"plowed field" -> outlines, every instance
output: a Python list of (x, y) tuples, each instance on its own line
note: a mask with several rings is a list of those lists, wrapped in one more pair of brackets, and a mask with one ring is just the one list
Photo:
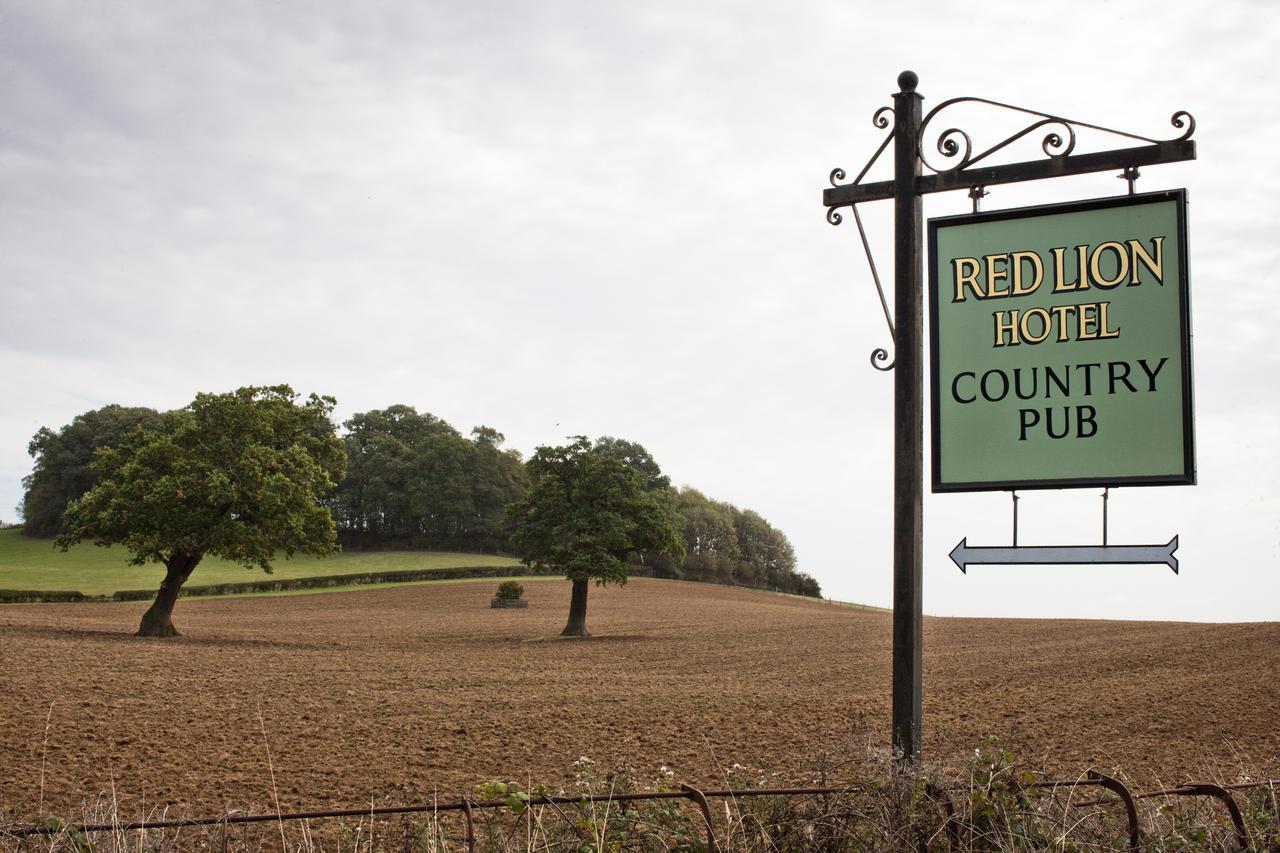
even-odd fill
[[(0, 814), (23, 817), (43, 812), (73, 815), (83, 799), (113, 791), (124, 817), (170, 802), (170, 816), (269, 807), (273, 769), (281, 807), (358, 807), (375, 799), (459, 795), (491, 777), (559, 783), (582, 755), (604, 768), (624, 761), (645, 775), (665, 764), (680, 782), (715, 783), (732, 762), (789, 776), (813, 769), (822, 750), (887, 742), (891, 618), (889, 614), (707, 585), (638, 580), (625, 587), (590, 591), (589, 641), (554, 640), (567, 612), (568, 583), (527, 582), (528, 610), (489, 610), (490, 584), (463, 583), (308, 596), (181, 601), (174, 616), (182, 638), (146, 641), (132, 637), (143, 604), (27, 605), (0, 607)], [(1280, 762), (1280, 623), (1229, 625), (934, 618), (926, 621), (926, 750), (932, 760), (957, 761), (990, 733), (1032, 766), (1075, 774), (1088, 767), (1120, 769), (1136, 779), (1172, 781), (1245, 767), (1274, 770)]]

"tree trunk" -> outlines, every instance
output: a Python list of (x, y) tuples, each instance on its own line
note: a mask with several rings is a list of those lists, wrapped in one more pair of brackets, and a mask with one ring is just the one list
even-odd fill
[(136, 636), (159, 637), (179, 636), (171, 620), (172, 612), (182, 586), (201, 559), (202, 554), (186, 552), (175, 552), (165, 561), (166, 575), (159, 589), (156, 599), (143, 616)]
[(586, 615), (588, 588), (588, 579), (573, 579), (572, 584), (571, 600), (568, 621), (561, 635), (567, 637), (586, 637), (590, 636), (586, 629)]

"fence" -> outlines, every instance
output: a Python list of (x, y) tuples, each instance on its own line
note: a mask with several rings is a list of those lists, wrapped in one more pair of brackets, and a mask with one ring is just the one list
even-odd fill
[[(1077, 779), (1016, 782), (1021, 791), (1068, 792), (1066, 802), (1054, 801), (1066, 813), (1119, 805), (1123, 812), (1124, 839), (1103, 849), (1143, 850), (1137, 802), (1157, 798), (1203, 797), (1217, 800), (1225, 814), (1204, 821), (1209, 828), (1229, 825), (1236, 846), (1242, 850), (1255, 849), (1242, 812), (1232, 792), (1266, 787), (1270, 797), (1270, 818), (1277, 826), (1263, 829), (1268, 838), (1261, 849), (1280, 850), (1280, 810), (1275, 807), (1280, 780), (1227, 784), (1189, 782), (1175, 787), (1135, 793), (1117, 779), (1091, 771)], [(456, 812), (462, 816), (464, 849), (474, 852), (477, 844), (476, 820), (479, 812), (512, 809), (513, 799), (461, 800), (455, 802), (269, 814), (230, 814), (213, 817), (134, 822), (87, 823), (70, 826), (38, 825), (0, 827), (0, 839), (29, 839), (67, 834), (81, 840), (96, 833), (110, 833), (117, 837), (130, 832), (150, 832), (200, 827), (221, 831), (221, 848), (227, 851), (230, 826), (279, 822), (289, 822), (344, 818), (371, 818)], [(709, 801), (761, 798), (828, 798), (885, 791), (883, 783), (853, 783), (841, 786), (704, 790), (684, 784), (667, 791), (554, 796), (525, 796), (517, 801), (519, 812), (540, 807), (591, 806), (669, 800), (686, 801), (698, 810), (708, 851), (724, 850)], [(948, 789), (926, 784), (923, 791), (928, 801), (937, 808), (942, 819), (932, 830), (917, 832), (915, 845), (920, 849), (969, 850), (979, 816), (972, 801), (966, 799), (964, 816), (956, 807), (951, 795), (961, 791), (970, 798), (974, 789)], [(1101, 795), (1091, 799), (1071, 801), (1080, 788), (1101, 788)], [(1056, 822), (1065, 828), (1062, 839), (1084, 820), (1059, 818)], [(846, 809), (844, 818), (866, 816)], [(76, 850), (87, 846), (76, 842)]]

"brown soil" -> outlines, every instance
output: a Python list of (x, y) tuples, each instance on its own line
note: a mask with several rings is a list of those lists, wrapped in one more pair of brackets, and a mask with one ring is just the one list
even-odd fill
[[(114, 792), (124, 818), (170, 803), (169, 816), (271, 808), (272, 767), (281, 808), (355, 807), (377, 801), (460, 796), (479, 782), (497, 777), (560, 783), (583, 755), (603, 769), (624, 761), (649, 779), (665, 764), (681, 782), (716, 785), (732, 762), (798, 779), (829, 748), (866, 756), (889, 739), (890, 615), (709, 585), (638, 580), (623, 588), (591, 589), (588, 624), (595, 636), (585, 641), (555, 640), (567, 614), (568, 583), (527, 583), (528, 610), (490, 609), (491, 585), (470, 583), (291, 597), (180, 601), (174, 617), (183, 638), (147, 641), (130, 636), (146, 604), (24, 605), (0, 607), (0, 817), (30, 817), (42, 810), (67, 817), (101, 792)], [(1230, 625), (934, 618), (926, 621), (925, 727), (927, 757), (956, 766), (990, 733), (1028, 765), (1074, 776), (1088, 767), (1121, 770), (1142, 783), (1280, 767), (1280, 623)], [(849, 765), (846, 779), (870, 770)]]

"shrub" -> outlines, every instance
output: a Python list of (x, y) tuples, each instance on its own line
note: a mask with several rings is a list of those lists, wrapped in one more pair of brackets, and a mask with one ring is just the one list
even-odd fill
[(524, 591), (523, 586), (517, 581), (513, 580), (509, 580), (500, 584), (496, 594), (497, 599), (507, 601), (518, 600), (523, 597)]

